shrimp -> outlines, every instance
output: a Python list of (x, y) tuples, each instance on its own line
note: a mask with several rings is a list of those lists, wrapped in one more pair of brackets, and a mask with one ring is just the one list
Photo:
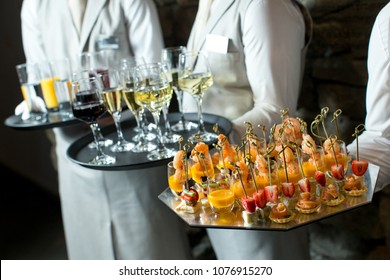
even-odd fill
[(307, 134), (303, 134), (303, 140), (301, 144), (302, 151), (307, 154), (311, 156), (312, 158), (314, 151), (316, 151), (316, 145), (314, 140), (311, 136)]
[(176, 169), (174, 175), (174, 180), (177, 182), (182, 182), (186, 180), (184, 169)]
[(244, 161), (238, 161), (236, 164), (239, 169), (240, 175), (243, 181), (246, 181), (248, 179), (249, 171), (248, 167), (247, 166)]
[(209, 149), (208, 145), (203, 142), (198, 142), (192, 150), (191, 152), (191, 156), (195, 156), (197, 152), (198, 153), (202, 153), (205, 157), (209, 155)]
[(292, 161), (292, 162), (287, 163), (287, 170), (289, 174), (296, 174), (300, 172), (299, 170), (299, 166), (297, 162), (296, 161)]
[(256, 157), (255, 164), (255, 168), (258, 170), (259, 174), (267, 174), (268, 172), (268, 166), (267, 162), (264, 157), (260, 154), (259, 153)]
[[(279, 155), (280, 159), (284, 162), (285, 159), (286, 163), (292, 162), (294, 160), (295, 156), (291, 148), (289, 147), (285, 147), (284, 151), (281, 151)], [(284, 152), (284, 156), (283, 154)]]
[(173, 162), (173, 167), (177, 170), (179, 170), (184, 168), (184, 164), (183, 160), (186, 155), (185, 151), (183, 150), (179, 150), (174, 157)]
[(285, 125), (284, 127), (284, 131), (288, 140), (294, 142), (298, 145), (300, 145), (302, 141), (302, 132), (300, 127), (301, 125), (298, 119), (291, 117), (287, 117), (289, 118), (285, 118), (283, 121)]
[[(328, 138), (324, 141), (324, 148), (327, 154), (328, 153), (333, 153), (333, 149), (336, 155), (340, 153), (341, 152), (341, 148), (339, 143), (337, 141), (337, 136), (332, 136)], [(332, 146), (333, 144), (333, 148), (332, 150)]]

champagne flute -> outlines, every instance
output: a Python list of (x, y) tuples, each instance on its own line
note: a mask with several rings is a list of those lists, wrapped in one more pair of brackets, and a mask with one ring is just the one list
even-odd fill
[(179, 55), (179, 87), (193, 96), (193, 98), (197, 101), (199, 125), (198, 126), (198, 132), (190, 136), (189, 140), (196, 142), (200, 140), (205, 142), (217, 140), (217, 134), (205, 130), (202, 111), (202, 101), (204, 93), (213, 83), (213, 78), (207, 58), (203, 52), (187, 52)]
[(187, 120), (186, 121), (183, 109), (183, 92), (180, 88), (178, 82), (179, 55), (186, 52), (186, 47), (182, 46), (175, 47), (170, 47), (162, 49), (162, 61), (167, 63), (172, 75), (172, 84), (174, 92), (175, 92), (178, 103), (180, 115), (180, 120), (175, 124), (171, 126), (171, 130), (179, 132), (182, 131), (189, 131), (197, 128), (199, 126), (195, 123)]
[[(152, 132), (148, 127), (147, 119), (146, 118), (145, 111), (142, 106), (136, 105), (138, 106), (137, 110), (138, 116), (134, 118), (136, 119), (137, 126), (133, 129), (137, 134), (131, 139), (134, 141), (139, 143), (142, 141), (146, 146), (145, 140), (150, 142), (156, 138), (156, 134)], [(134, 91), (133, 74), (134, 67), (137, 65), (146, 63), (143, 57), (137, 57), (131, 56), (126, 58), (122, 58), (120, 64), (120, 68), (124, 77), (125, 81), (122, 81), (122, 86), (128, 90)], [(133, 113), (135, 115), (130, 106), (133, 107), (133, 105), (129, 104), (127, 100), (125, 94), (124, 98), (129, 108)], [(155, 149), (151, 146), (156, 145), (149, 143), (149, 149), (144, 146), (147, 150), (151, 150)]]
[[(174, 133), (172, 132), (169, 120), (168, 119), (168, 113), (172, 95), (171, 96), (171, 97), (165, 99), (164, 105), (162, 110), (164, 123), (165, 125), (165, 131), (163, 135), (163, 142), (166, 143), (177, 143), (182, 136), (180, 134)], [(168, 66), (165, 62), (164, 64), (167, 70), (168, 76), (169, 81), (172, 88), (173, 82), (173, 81), (171, 73), (169, 70)]]
[(97, 133), (98, 124), (97, 120), (106, 112), (102, 95), (101, 96), (102, 86), (101, 81), (93, 77), (90, 78), (82, 79), (72, 82), (71, 87), (71, 100), (72, 110), (74, 117), (88, 124), (92, 131), (94, 138), (97, 153), (98, 154), (87, 163), (97, 165), (108, 165), (116, 163), (116, 158), (104, 153), (100, 144)]
[(113, 152), (126, 152), (131, 151), (135, 144), (126, 140), (124, 137), (120, 121), (121, 121), (122, 103), (123, 100), (122, 95), (122, 88), (120, 83), (120, 79), (119, 72), (114, 69), (109, 69), (108, 71), (100, 75), (103, 85), (103, 89), (102, 93), (105, 105), (107, 110), (113, 118), (116, 127), (117, 133), (117, 142), (109, 148)]
[[(137, 133), (138, 142), (132, 150), (132, 151), (137, 153), (142, 152), (149, 152), (156, 149), (156, 145), (148, 141), (147, 136), (148, 134), (152, 134), (148, 131), (143, 118), (144, 112), (144, 108), (135, 102), (134, 84), (134, 80), (133, 76), (134, 68), (137, 64), (132, 64), (126, 59), (122, 60), (121, 75), (121, 83), (123, 90), (123, 98), (129, 109), (133, 114), (140, 129)], [(157, 138), (153, 133), (154, 139)]]
[(166, 147), (163, 141), (163, 136), (159, 125), (160, 119), (160, 114), (164, 106), (168, 99), (172, 98), (172, 92), (171, 79), (166, 64), (162, 63), (150, 63), (152, 64), (147, 64), (136, 66), (134, 70), (134, 80), (135, 100), (137, 103), (150, 111), (153, 117), (156, 126), (157, 134), (157, 149), (148, 153), (147, 158), (150, 160), (158, 160), (173, 157), (177, 151)]

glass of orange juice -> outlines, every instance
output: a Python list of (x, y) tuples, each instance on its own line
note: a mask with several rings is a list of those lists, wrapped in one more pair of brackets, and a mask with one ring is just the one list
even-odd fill
[(345, 142), (341, 140), (336, 140), (333, 146), (333, 149), (332, 149), (328, 147), (323, 148), (325, 149), (324, 161), (326, 165), (326, 170), (331, 170), (331, 166), (336, 163), (336, 159), (338, 164), (342, 164), (344, 167), (344, 171), (347, 171), (349, 162), (351, 161), (351, 157), (349, 156), (347, 151)]
[(59, 103), (56, 95), (54, 83), (59, 78), (54, 77), (53, 72), (52, 66), (50, 62), (51, 61), (43, 61), (38, 64), (40, 76), (40, 83), (44, 100), (46, 105), (46, 107), (49, 113), (54, 113), (59, 111)]
[(176, 199), (179, 199), (181, 193), (182, 193), (184, 185), (186, 180), (186, 176), (184, 170), (185, 169), (175, 169), (173, 163), (173, 161), (170, 161), (167, 165), (168, 184), (170, 189), (172, 193)]
[(212, 210), (215, 214), (219, 214), (231, 212), (234, 207), (235, 197), (234, 192), (230, 188), (229, 182), (225, 181), (219, 181), (217, 182), (213, 181), (209, 181), (207, 186), (208, 190), (207, 198), (209, 202), (210, 206)]
[(205, 154), (207, 155), (196, 155), (191, 157), (189, 162), (190, 166), (191, 174), (195, 182), (202, 185), (206, 183), (206, 181), (210, 181), (214, 180), (215, 173), (214, 168), (214, 167), (210, 154)]

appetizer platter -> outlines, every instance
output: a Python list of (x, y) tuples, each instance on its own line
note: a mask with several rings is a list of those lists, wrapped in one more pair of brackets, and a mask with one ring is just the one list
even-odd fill
[[(325, 107), (311, 124), (309, 133), (305, 122), (299, 118), (289, 117), (287, 109), (281, 111), (282, 121), (271, 128), (269, 132), (269, 140), (266, 139), (266, 127), (258, 125), (260, 133), (256, 133), (251, 123), (246, 123), (246, 133), (242, 137), (241, 145), (230, 144), (227, 135), (220, 132), (217, 143), (211, 147), (201, 141), (195, 142), (181, 142), (179, 151), (167, 165), (168, 173), (168, 188), (159, 195), (159, 199), (177, 215), (192, 227), (229, 228), (263, 230), (288, 230), (360, 207), (371, 202), (380, 167), (359, 158), (358, 151), (353, 160), (344, 143), (337, 134), (330, 134), (324, 123), (329, 109)], [(355, 138), (364, 130), (364, 125), (360, 125), (355, 128)], [(341, 111), (337, 110), (332, 120), (338, 132), (337, 118)]]

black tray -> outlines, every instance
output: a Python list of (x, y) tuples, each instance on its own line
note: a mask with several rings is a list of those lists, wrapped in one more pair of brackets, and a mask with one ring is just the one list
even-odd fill
[(5, 125), (12, 128), (24, 130), (35, 130), (46, 129), (71, 125), (82, 122), (74, 118), (65, 117), (60, 115), (56, 113), (55, 114), (49, 113), (45, 121), (40, 122), (27, 120), (22, 120), (20, 115), (13, 115), (7, 118), (4, 122)]
[(225, 228), (232, 229), (255, 230), (282, 231), (289, 230), (318, 221), (331, 216), (343, 213), (364, 205), (371, 203), (379, 171), (379, 167), (370, 163), (367, 171), (364, 176), (366, 185), (368, 189), (366, 193), (360, 196), (350, 196), (344, 193), (345, 199), (340, 205), (334, 206), (329, 206), (322, 204), (316, 212), (311, 214), (306, 214), (300, 213), (295, 210), (291, 210), (295, 213), (295, 217), (292, 221), (283, 224), (279, 224), (272, 221), (267, 217), (252, 224), (246, 224), (242, 216), (242, 212), (240, 207), (235, 206), (231, 213), (216, 216), (208, 206), (199, 206), (195, 213), (187, 213), (181, 210), (175, 210), (180, 203), (173, 195), (169, 187), (158, 196), (161, 201), (177, 215), (186, 222), (189, 226), (205, 228)]
[[(114, 153), (109, 150), (109, 148), (103, 148), (103, 151), (107, 154), (116, 156), (116, 164), (104, 166), (90, 164), (87, 162), (96, 155), (96, 151), (88, 147), (88, 144), (93, 141), (92, 133), (91, 133), (79, 139), (68, 148), (67, 153), (68, 157), (74, 162), (82, 166), (89, 168), (103, 170), (113, 170), (111, 171), (147, 168), (167, 164), (172, 158), (154, 161), (147, 160), (147, 153), (136, 153), (130, 152)], [(232, 129), (232, 123), (227, 119), (220, 116), (204, 113), (203, 116), (206, 130), (212, 132), (213, 127), (217, 122), (219, 126), (219, 132), (228, 135)], [(122, 122), (122, 128), (125, 138), (130, 141), (135, 134), (132, 129), (136, 126), (135, 119), (130, 119), (132, 120)], [(111, 125), (101, 129), (104, 136), (115, 141), (117, 140), (115, 125)], [(171, 124), (178, 122), (180, 118), (180, 113), (171, 113), (167, 116)], [(185, 118), (190, 121), (197, 122), (198, 118), (196, 113), (185, 114)], [(185, 142), (189, 136), (196, 132), (195, 130), (182, 134)], [(178, 143), (173, 144), (166, 144), (167, 147), (178, 148)], [(213, 143), (206, 143), (210, 145)]]

